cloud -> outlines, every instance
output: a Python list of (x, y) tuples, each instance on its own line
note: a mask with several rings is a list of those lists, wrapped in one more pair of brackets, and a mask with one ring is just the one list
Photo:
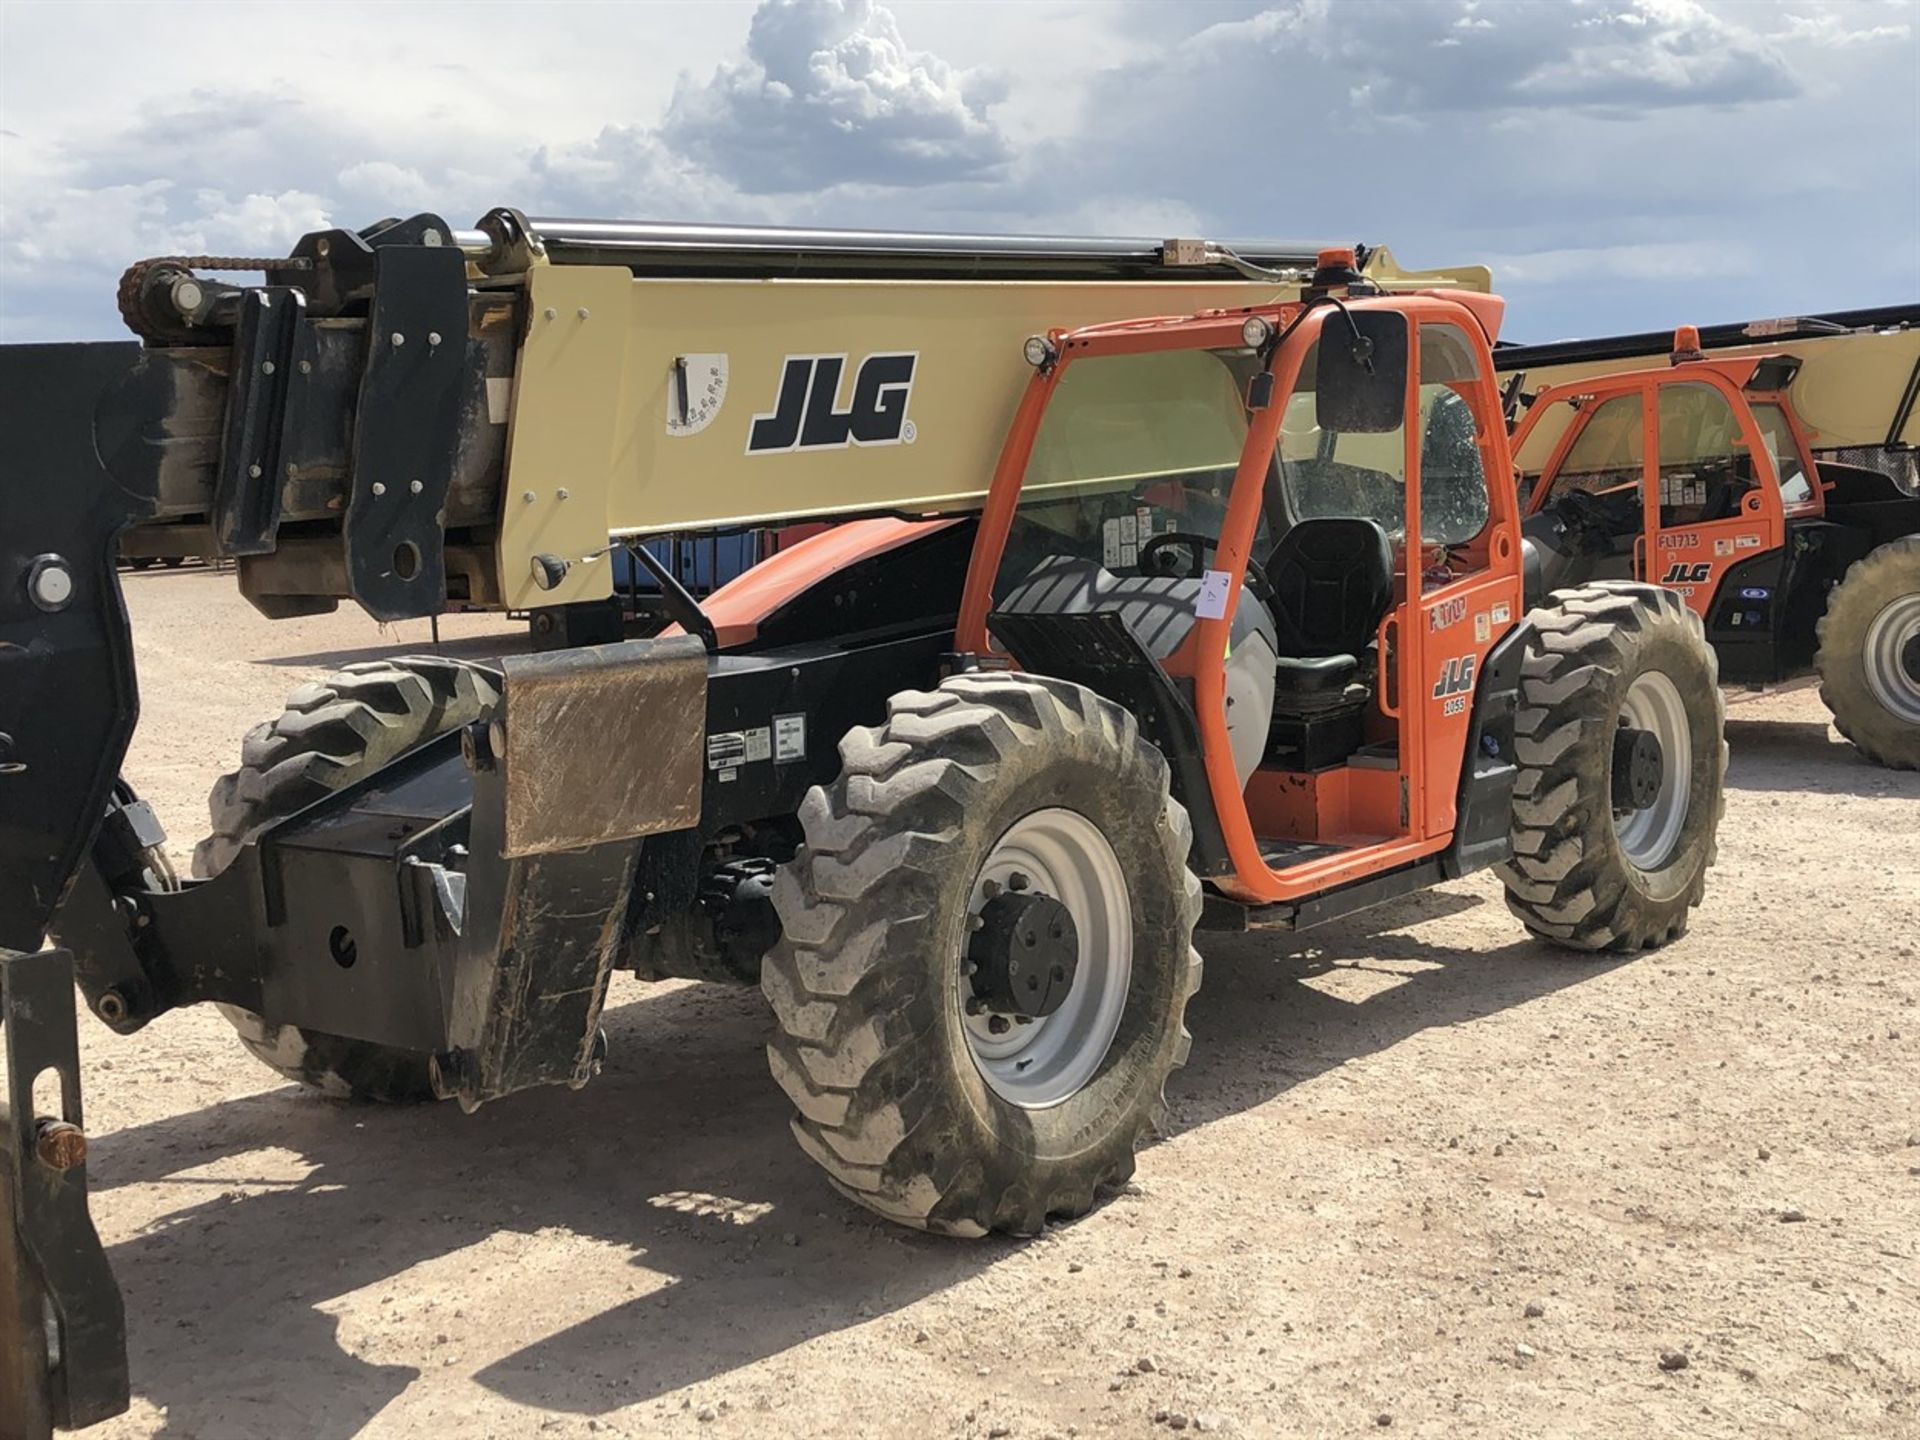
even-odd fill
[(678, 87), (660, 132), (663, 141), (750, 193), (798, 193), (843, 184), (918, 185), (990, 178), (1010, 161), (1013, 149), (985, 112), (1004, 93), (991, 77), (964, 74), (934, 55), (907, 47), (892, 12), (868, 0), (769, 0), (752, 18), (744, 59), (720, 65), (709, 80)]

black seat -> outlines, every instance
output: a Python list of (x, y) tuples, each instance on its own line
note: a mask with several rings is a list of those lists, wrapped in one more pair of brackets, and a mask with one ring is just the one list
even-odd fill
[(1392, 550), (1384, 530), (1373, 520), (1345, 517), (1317, 517), (1299, 521), (1283, 534), (1264, 566), (1273, 589), (1279, 655), (1276, 683), (1276, 706), (1300, 711), (1341, 702), (1346, 686), (1357, 677), (1360, 658), (1372, 644), (1378, 624), (1392, 601)]

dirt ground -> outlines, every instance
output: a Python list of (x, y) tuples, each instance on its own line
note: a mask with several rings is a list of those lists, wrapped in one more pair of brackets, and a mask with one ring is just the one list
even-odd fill
[[(481, 1111), (345, 1109), (275, 1081), (209, 1009), (169, 1014), (130, 1040), (83, 1020), (96, 1216), (128, 1300), (135, 1408), (99, 1437), (573, 1436), (577, 1435), (1150, 1436), (1184, 1428), (1239, 1436), (1920, 1435), (1920, 776), (1870, 768), (1829, 730), (1815, 694), (1805, 690), (1736, 706), (1730, 796), (1708, 902), (1682, 944), (1637, 961), (1567, 959), (1527, 940), (1484, 876), (1303, 936), (1203, 937), (1207, 983), (1190, 1011), (1194, 1060), (1172, 1085), (1172, 1133), (1141, 1155), (1136, 1187), (1090, 1217), (1033, 1242), (939, 1242), (878, 1225), (837, 1198), (793, 1143), (761, 1050), (770, 1023), (755, 992), (615, 981), (607, 1072), (586, 1090), (527, 1093)], [(228, 577), (187, 570), (129, 578), (145, 711), (128, 772), (161, 812), (182, 862), (204, 827), (206, 789), (289, 688), (343, 661), (424, 648), (424, 623), (379, 630), (357, 612), (272, 626), (244, 606)], [(449, 651), (469, 655), (517, 642), (497, 621), (448, 621)]]

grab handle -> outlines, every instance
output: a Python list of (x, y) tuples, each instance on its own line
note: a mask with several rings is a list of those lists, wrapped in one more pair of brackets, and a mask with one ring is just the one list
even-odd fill
[[(1397, 682), (1397, 644), (1400, 626), (1397, 614), (1389, 614), (1381, 623), (1378, 634), (1376, 700), (1384, 715), (1398, 719), (1401, 713), (1398, 696), (1397, 684), (1389, 685), (1390, 675)], [(1391, 630), (1392, 640), (1388, 639)]]

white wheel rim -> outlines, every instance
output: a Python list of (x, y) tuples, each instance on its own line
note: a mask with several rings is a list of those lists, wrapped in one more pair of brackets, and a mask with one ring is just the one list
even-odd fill
[(1620, 723), (1653, 733), (1663, 756), (1660, 788), (1649, 807), (1614, 817), (1615, 833), (1623, 853), (1632, 864), (1644, 871), (1658, 870), (1670, 857), (1685, 825), (1689, 808), (1692, 762), (1691, 732), (1683, 699), (1674, 681), (1662, 672), (1648, 671), (1636, 677), (1629, 687), (1620, 712)]
[(1032, 1111), (1058, 1105), (1079, 1092), (1097, 1073), (1120, 1027), (1131, 980), (1133, 936), (1130, 896), (1123, 867), (1108, 840), (1087, 817), (1065, 808), (1048, 808), (1023, 816), (1002, 835), (975, 878), (969, 911), (976, 914), (1002, 888), (1019, 889), (1018, 875), (1029, 892), (1049, 896), (1068, 908), (1077, 932), (1077, 969), (1065, 1000), (1053, 1013), (1021, 1024), (1007, 1019), (1005, 1032), (995, 1034), (991, 1015), (966, 1013), (974, 991), (964, 963), (960, 967), (956, 1002), (972, 1060), (985, 1081), (1003, 1100)]
[(1904, 663), (1907, 649), (1920, 635), (1920, 594), (1900, 596), (1881, 609), (1869, 626), (1863, 648), (1864, 673), (1871, 693), (1884, 709), (1906, 723), (1920, 725), (1920, 676), (1910, 672)]

